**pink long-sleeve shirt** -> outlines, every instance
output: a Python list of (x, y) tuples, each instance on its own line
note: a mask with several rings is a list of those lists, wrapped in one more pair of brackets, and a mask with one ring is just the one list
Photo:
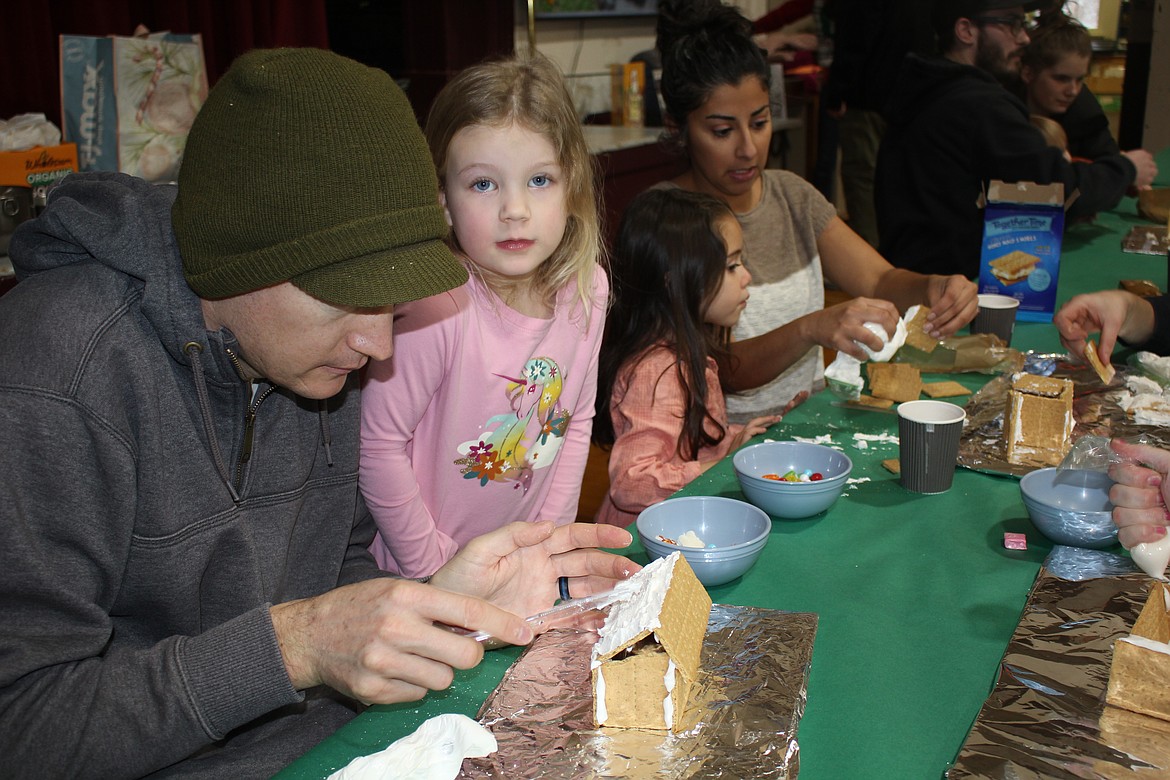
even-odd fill
[[(655, 346), (624, 368), (617, 379), (609, 407), (615, 435), (608, 467), (610, 488), (596, 518), (596, 522), (624, 526), (630, 525), (647, 506), (667, 498), (701, 473), (700, 461), (721, 458), (730, 451), (733, 438), (743, 429), (743, 425), (728, 425), (724, 398), (719, 382), (715, 361), (709, 357), (705, 375), (709, 412), (727, 432), (719, 444), (702, 448), (694, 460), (686, 460), (679, 454), (678, 445), (683, 432), (684, 396), (676, 371), (677, 354), (667, 346)], [(707, 421), (708, 431), (715, 432), (712, 423)]]
[(595, 270), (588, 327), (573, 284), (558, 294), (552, 319), (529, 318), (507, 307), (474, 273), (465, 285), (453, 291), (396, 307), (394, 356), (368, 365), (362, 398), (360, 489), (379, 529), (370, 549), (383, 569), (409, 577), (429, 576), (471, 539), (516, 520), (567, 523), (575, 519), (592, 427), (599, 351), (608, 293), (607, 277), (599, 266)]

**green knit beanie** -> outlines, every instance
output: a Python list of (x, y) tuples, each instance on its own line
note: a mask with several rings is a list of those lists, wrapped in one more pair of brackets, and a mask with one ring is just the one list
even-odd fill
[(406, 96), (386, 73), (322, 49), (254, 50), (239, 57), (210, 93), (189, 133), (171, 217), (189, 286), (202, 298), (218, 300), (287, 281), (329, 304), (374, 308), (419, 299), (465, 283), (467, 273), (442, 241), (449, 230), (438, 200), (438, 184), (431, 157)]

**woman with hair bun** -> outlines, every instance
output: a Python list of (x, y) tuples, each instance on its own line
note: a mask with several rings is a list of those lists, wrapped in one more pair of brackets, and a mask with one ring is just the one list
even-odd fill
[[(771, 136), (770, 68), (764, 54), (752, 40), (752, 23), (735, 9), (716, 0), (660, 0), (657, 33), (663, 68), (660, 86), (666, 109), (666, 135), (689, 158), (690, 168), (672, 180), (656, 185), (709, 194), (727, 203), (742, 226), (745, 243), (744, 262), (752, 276), (752, 304), (734, 328), (730, 355), (720, 363), (720, 376), (726, 389), (729, 418), (736, 422), (783, 412), (794, 396), (823, 386), (822, 346), (865, 358), (861, 343), (880, 350), (882, 341), (864, 325), (875, 321), (892, 334), (900, 313), (914, 304), (928, 304), (932, 310), (927, 330), (937, 337), (949, 336), (972, 319), (977, 310), (976, 285), (961, 276), (923, 275), (893, 267), (838, 217), (833, 207), (810, 183), (791, 172), (765, 168)], [(824, 282), (826, 278), (855, 298), (844, 303), (824, 308)]]

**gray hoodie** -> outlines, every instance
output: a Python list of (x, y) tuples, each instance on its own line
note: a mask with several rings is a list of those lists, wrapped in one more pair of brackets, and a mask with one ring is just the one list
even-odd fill
[(207, 332), (198, 299), (185, 284), (169, 217), (175, 190), (117, 174), (73, 175), (55, 190), (43, 215), (19, 228), (9, 248), (21, 283), (0, 300), (0, 610), (0, 759), (6, 776), (129, 778), (148, 774), (268, 777), (354, 714), (354, 705), (331, 692), (298, 693), (288, 681), (267, 607), (381, 574), (366, 550), (375, 529), (357, 493), (359, 402), (356, 376), (328, 402), (308, 401), (267, 383), (258, 383), (250, 455), (243, 458), (252, 387), (240, 378), (227, 351), (236, 343), (230, 331)]

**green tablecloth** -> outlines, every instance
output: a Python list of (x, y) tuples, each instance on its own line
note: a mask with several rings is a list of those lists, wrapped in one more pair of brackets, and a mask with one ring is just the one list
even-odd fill
[[(775, 522), (768, 546), (754, 568), (736, 582), (709, 589), (714, 602), (819, 613), (820, 619), (809, 682), (807, 708), (799, 730), (801, 780), (838, 780), (842, 778), (938, 778), (954, 758), (995, 679), (999, 661), (1015, 627), (1031, 585), (1051, 545), (1032, 527), (1019, 497), (1017, 480), (959, 469), (950, 492), (930, 497), (909, 493), (879, 463), (898, 454), (896, 445), (874, 444), (859, 450), (853, 433), (897, 433), (895, 415), (835, 408), (827, 392), (810, 399), (760, 438), (814, 437), (828, 432), (853, 460), (855, 482), (828, 512), (811, 520)], [(457, 674), (452, 688), (417, 704), (373, 707), (278, 776), (284, 778), (322, 778), (358, 755), (370, 753), (413, 731), (425, 719), (448, 711), (473, 715), (520, 650), (493, 651), (477, 669)], [(1100, 215), (1095, 223), (1071, 226), (1065, 234), (1057, 304), (1077, 293), (1116, 287), (1120, 279), (1148, 279), (1167, 289), (1167, 258), (1123, 253), (1120, 241), (1133, 225), (1142, 224), (1132, 199), (1125, 199), (1116, 211)], [(677, 494), (741, 496), (729, 459), (724, 460)], [(1017, 323), (1013, 346), (1023, 350), (1060, 351), (1060, 343), (1051, 324)], [(1029, 549), (1016, 552), (1003, 547), (1004, 532), (1026, 533)], [(1160, 154), (1161, 182), (1170, 181), (1170, 153)], [(958, 378), (971, 389), (978, 388), (988, 377), (964, 374)], [(647, 560), (638, 542), (626, 552), (641, 563)]]

